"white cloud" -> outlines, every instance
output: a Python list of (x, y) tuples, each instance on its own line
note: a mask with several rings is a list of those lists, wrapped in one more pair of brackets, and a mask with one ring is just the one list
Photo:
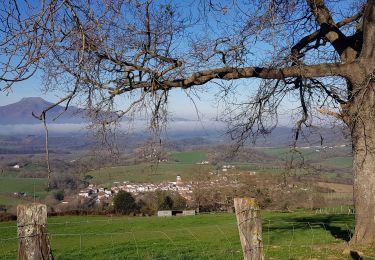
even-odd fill
[[(214, 130), (218, 131), (224, 128), (224, 123), (216, 121), (208, 121), (210, 120), (202, 121), (188, 121), (181, 120), (177, 121), (172, 121), (168, 123), (167, 128), (167, 132), (182, 131), (210, 131)], [(42, 124), (12, 124), (10, 125), (1, 125), (0, 130), (0, 135), (6, 135), (29, 134), (44, 134), (44, 129)], [(47, 125), (50, 134), (55, 134), (78, 133), (83, 133), (88, 131), (87, 124), (55, 124), (51, 123)], [(148, 121), (140, 120), (136, 120), (129, 123), (122, 122), (118, 129), (121, 131), (130, 132), (134, 132), (143, 131), (147, 130), (148, 126)]]

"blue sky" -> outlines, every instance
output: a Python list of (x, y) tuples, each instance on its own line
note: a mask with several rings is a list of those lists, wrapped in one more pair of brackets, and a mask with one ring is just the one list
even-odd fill
[(1, 91), (0, 92), (0, 105), (2, 106), (16, 102), (25, 97), (41, 97), (46, 100), (49, 101), (54, 102), (52, 101), (57, 101), (58, 97), (56, 97), (56, 93), (48, 92), (50, 93), (43, 93), (41, 87), (42, 85), (40, 80), (37, 76), (23, 82), (20, 82), (12, 86), (11, 90), (7, 92)]
[[(171, 90), (169, 101), (169, 111), (174, 118), (183, 118), (193, 120), (202, 120), (207, 121), (214, 120), (221, 116), (223, 112), (223, 105), (218, 103), (214, 95), (218, 90), (217, 85), (210, 83), (197, 87), (204, 90), (199, 95), (199, 99), (194, 97), (194, 102), (198, 109), (199, 113), (199, 119), (197, 113), (197, 112), (193, 103), (181, 89)], [(0, 91), (0, 106), (2, 106), (16, 102), (25, 97), (40, 97), (48, 101), (53, 102), (58, 101), (64, 94), (57, 92), (51, 92), (43, 93), (41, 80), (37, 75), (29, 80), (15, 84), (12, 89), (8, 94)], [(279, 120), (280, 125), (290, 125), (290, 108), (297, 104), (289, 99), (282, 103), (283, 104), (280, 111)], [(256, 89), (256, 82), (252, 82), (250, 86), (239, 85), (240, 92), (247, 93), (242, 95), (242, 98), (250, 94), (252, 89)], [(80, 106), (74, 103), (72, 104)]]
[[(9, 92), (0, 91), (0, 106), (2, 106), (17, 102), (25, 97), (40, 97), (50, 102), (55, 102), (59, 100), (59, 97), (63, 97), (63, 94), (59, 92), (54, 92), (50, 91), (46, 93), (43, 90), (42, 82), (39, 76), (35, 76), (28, 80), (14, 84)], [(182, 117), (192, 119), (197, 118), (195, 109), (193, 104), (182, 90), (171, 90), (170, 107), (170, 112), (176, 117)], [(216, 104), (213, 97), (213, 93), (208, 93), (200, 96), (200, 100), (196, 98), (194, 100), (200, 112), (207, 119), (215, 117), (217, 113)], [(80, 104), (73, 104), (76, 105)]]
[[(41, 97), (46, 100), (51, 102), (55, 102), (59, 100), (59, 97), (63, 97), (64, 93), (54, 92), (43, 93), (42, 88), (42, 83), (39, 75), (35, 75), (29, 80), (15, 84), (12, 88), (10, 92), (6, 93), (0, 91), (0, 106), (1, 106), (16, 102), (25, 97)], [(192, 119), (197, 117), (195, 109), (193, 104), (185, 94), (183, 90), (173, 90), (170, 94), (170, 103), (169, 107), (172, 114), (177, 117), (186, 117)], [(207, 93), (200, 94), (200, 100), (196, 98), (194, 100), (200, 112), (206, 117), (213, 118), (221, 111), (216, 110), (217, 105), (214, 98), (214, 91), (210, 91)], [(189, 15), (198, 16), (200, 11), (196, 8), (191, 8), (191, 1), (186, 2), (172, 1), (173, 3), (178, 5), (180, 10), (185, 10), (183, 14), (189, 16)], [(220, 16), (220, 19), (223, 19), (223, 23), (227, 19), (231, 19), (233, 15), (230, 9), (229, 12), (225, 15)], [(196, 27), (205, 26), (201, 25), (195, 25), (192, 29), (195, 33), (198, 31)], [(222, 28), (218, 28), (218, 31), (211, 33), (220, 34)], [(207, 16), (210, 21), (214, 18), (210, 16)], [(19, 1), (20, 6), (23, 6), (23, 2)], [(221, 5), (226, 5), (225, 0)], [(202, 29), (202, 34), (207, 32)], [(165, 3), (169, 3), (169, 1), (165, 1)], [(210, 83), (206, 85), (214, 85)], [(207, 89), (207, 86), (203, 87)]]
[[(42, 88), (42, 83), (38, 74), (29, 80), (15, 84), (9, 93), (0, 92), (0, 106), (1, 106), (16, 102), (25, 97), (41, 97), (46, 100), (51, 102), (55, 102), (59, 100), (59, 97), (64, 97), (63, 93), (53, 92), (43, 93)], [(195, 109), (192, 103), (182, 90), (172, 90), (170, 96), (170, 112), (176, 117), (182, 117), (192, 119), (197, 118)], [(200, 100), (195, 97), (195, 103), (199, 111), (204, 118), (205, 119), (211, 119), (221, 114), (222, 106), (219, 105), (219, 109), (217, 109), (218, 105), (215, 101), (214, 94), (217, 89), (213, 83), (210, 83), (202, 88), (208, 89), (210, 91), (200, 94)], [(257, 54), (255, 58), (262, 56), (261, 53), (265, 53), (270, 46), (264, 45), (256, 45), (251, 47)], [(240, 92), (239, 99), (252, 92), (250, 89), (257, 89), (252, 85), (256, 82), (251, 81), (250, 86), (239, 86), (244, 91)], [(291, 103), (290, 100), (286, 100), (284, 105), (285, 109), (290, 108), (296, 104)], [(230, 12), (223, 17), (229, 20), (234, 14)], [(222, 28), (217, 27), (219, 31), (213, 33), (219, 33)]]

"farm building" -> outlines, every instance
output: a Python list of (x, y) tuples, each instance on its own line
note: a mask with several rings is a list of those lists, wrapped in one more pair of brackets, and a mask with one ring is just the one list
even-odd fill
[(160, 210), (162, 211), (158, 211), (157, 214), (158, 217), (162, 217), (179, 216), (189, 216), (196, 215), (196, 211), (194, 210)]

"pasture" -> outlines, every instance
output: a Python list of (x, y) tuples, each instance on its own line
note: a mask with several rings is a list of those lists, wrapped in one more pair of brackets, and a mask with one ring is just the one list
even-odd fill
[(195, 172), (197, 168), (201, 168), (208, 172), (212, 167), (208, 165), (197, 165), (196, 163), (205, 159), (206, 153), (202, 151), (192, 151), (190, 152), (180, 152), (171, 154), (172, 161), (168, 162), (162, 162), (157, 164), (147, 163), (143, 163), (135, 165), (120, 166), (108, 167), (88, 172), (87, 174), (93, 176), (92, 183), (109, 185), (115, 182), (122, 182), (126, 181), (133, 182), (154, 182), (175, 181), (178, 174), (185, 180), (190, 180), (190, 176)]
[[(242, 254), (236, 222), (234, 214), (224, 213), (220, 214), (209, 214), (185, 217), (160, 218), (156, 217), (94, 216), (66, 216), (49, 218), (49, 231), (53, 252), (56, 259), (215, 259), (242, 259)], [(263, 226), (263, 240), (266, 259), (351, 259), (347, 253), (343, 254), (346, 247), (346, 242), (350, 237), (354, 221), (354, 215), (336, 214), (317, 214), (313, 211), (300, 211), (291, 213), (262, 212)], [(0, 259), (17, 259), (16, 222), (2, 222), (0, 226)], [(370, 248), (358, 248), (365, 259), (372, 259), (375, 255), (375, 250)]]
[(32, 193), (37, 192), (39, 193), (44, 191), (46, 187), (47, 178), (30, 178), (4, 177), (0, 177), (0, 191), (3, 192), (23, 192)]
[[(198, 150), (196, 151), (180, 152), (170, 153), (170, 161), (156, 164), (148, 163), (143, 163), (135, 165), (131, 165), (108, 167), (88, 172), (87, 174), (93, 176), (92, 183), (110, 185), (114, 182), (121, 182), (125, 181), (136, 182), (152, 182), (175, 181), (177, 175), (179, 175), (185, 180), (197, 179), (197, 172), (207, 172), (217, 169), (212, 165), (198, 165), (196, 164), (207, 159), (207, 153), (203, 151)], [(285, 170), (285, 164), (293, 155), (294, 160), (304, 160), (304, 162), (319, 169), (319, 173), (316, 174), (328, 180), (345, 179), (350, 179), (352, 159), (348, 153), (348, 147), (339, 147), (327, 148), (319, 150), (315, 147), (309, 148), (301, 148), (293, 154), (289, 148), (255, 148), (276, 159), (274, 164), (259, 162), (252, 163), (242, 162), (229, 162), (229, 164), (236, 165), (237, 169), (255, 171), (259, 173), (263, 173), (282, 174)], [(307, 174), (306, 169), (296, 169), (297, 175), (303, 175)]]
[(205, 160), (206, 160), (207, 155), (205, 151), (204, 151), (196, 150), (198, 151), (179, 152), (172, 153), (170, 157), (177, 162), (182, 163), (190, 164), (194, 164), (199, 163)]
[(13, 196), (15, 195), (4, 193), (0, 193), (0, 205), (15, 205), (23, 203), (25, 203), (25, 200), (23, 200), (20, 198)]
[(196, 166), (196, 165), (180, 163), (161, 163), (157, 165), (153, 164), (140, 164), (136, 165), (124, 166), (109, 167), (89, 172), (86, 174), (93, 176), (92, 183), (101, 184), (110, 184), (114, 182), (121, 182), (125, 181), (136, 182), (154, 182), (175, 181), (178, 174), (185, 180), (189, 180), (192, 172), (197, 168), (203, 168), (209, 170), (211, 166), (205, 165)]
[(12, 193), (19, 192), (23, 192), (28, 198), (43, 199), (47, 194), (46, 187), (47, 183), (47, 179), (43, 178), (29, 178), (7, 177), (0, 177), (0, 204), (5, 205), (15, 205), (24, 200), (21, 198), (16, 198)]

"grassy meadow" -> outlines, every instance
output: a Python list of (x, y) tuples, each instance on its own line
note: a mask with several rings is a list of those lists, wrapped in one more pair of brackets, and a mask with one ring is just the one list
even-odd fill
[(173, 153), (171, 154), (171, 158), (177, 162), (181, 163), (190, 164), (194, 164), (199, 163), (205, 160), (206, 160), (207, 156), (206, 152), (197, 150), (198, 151), (179, 152)]
[(142, 164), (126, 166), (121, 166), (104, 168), (86, 173), (93, 176), (92, 183), (103, 184), (110, 184), (114, 182), (121, 182), (125, 181), (136, 182), (152, 182), (175, 181), (178, 174), (185, 180), (190, 180), (190, 175), (194, 173), (197, 168), (202, 168), (208, 171), (212, 167), (207, 165), (202, 165), (198, 166), (189, 164), (177, 163), (161, 163), (157, 165), (151, 164)]
[(25, 192), (29, 199), (30, 198), (41, 199), (45, 197), (47, 193), (46, 189), (47, 179), (43, 178), (30, 178), (8, 177), (0, 177), (0, 205), (16, 205), (26, 201), (21, 197), (17, 197), (13, 194), (16, 192)]
[(202, 151), (193, 151), (189, 152), (180, 152), (171, 154), (172, 161), (168, 162), (162, 162), (158, 164), (143, 163), (135, 165), (122, 166), (108, 167), (88, 172), (87, 174), (93, 176), (92, 183), (105, 184), (109, 185), (114, 182), (121, 182), (125, 181), (136, 182), (152, 182), (175, 181), (178, 174), (185, 180), (190, 180), (190, 176), (199, 168), (209, 171), (212, 167), (208, 165), (197, 165), (196, 163), (200, 162), (206, 158), (206, 153)]
[(35, 192), (40, 193), (41, 193), (45, 190), (46, 186), (47, 180), (46, 178), (28, 178), (8, 177), (0, 177), (0, 192), (26, 192), (32, 194)]
[[(107, 186), (112, 186), (113, 182), (154, 182), (175, 181), (177, 175), (180, 175), (184, 181), (197, 180), (203, 175), (207, 174), (211, 171), (215, 171), (219, 165), (197, 165), (209, 157), (208, 152), (200, 150), (193, 150), (195, 151), (175, 152), (170, 153), (168, 161), (156, 164), (148, 163), (142, 163), (133, 165), (129, 165), (106, 167), (90, 171), (84, 174), (93, 176), (92, 183)], [(350, 181), (351, 177), (351, 169), (352, 159), (348, 154), (348, 147), (334, 147), (334, 149), (329, 148), (320, 150), (315, 147), (299, 149), (300, 154), (306, 162), (320, 169), (320, 172), (311, 177), (320, 177), (320, 180), (325, 179), (333, 182), (344, 178)], [(19, 199), (13, 196), (13, 192), (26, 192), (29, 198), (43, 199), (47, 194), (45, 190), (46, 184), (46, 178), (27, 178), (18, 176), (16, 171), (9, 171), (5, 170), (0, 177), (0, 204), (5, 205), (15, 205)], [(275, 161), (261, 162), (229, 162), (229, 164), (236, 165), (236, 169), (246, 171), (255, 171), (259, 173), (264, 173), (281, 174), (285, 172), (285, 159), (290, 158), (291, 153), (289, 148), (254, 148), (259, 150), (268, 156), (274, 157)], [(303, 176), (308, 172), (303, 169), (297, 169), (295, 174)], [(33, 166), (35, 164), (28, 164), (29, 167)], [(32, 168), (28, 169), (32, 174)], [(298, 159), (298, 154), (294, 154)]]
[[(156, 217), (86, 216), (73, 216), (49, 217), (49, 231), (53, 252), (56, 259), (242, 259), (242, 255), (235, 215), (227, 213), (221, 214), (209, 214), (185, 217), (160, 218)], [(350, 237), (350, 232), (353, 227), (354, 219), (353, 215), (335, 214), (317, 214), (313, 211), (300, 211), (293, 213), (282, 213), (262, 212), (263, 226), (263, 240), (266, 259), (352, 259), (347, 255), (342, 253), (346, 247), (346, 242)], [(17, 259), (16, 222), (2, 222), (0, 226), (0, 259)], [(358, 248), (363, 255), (363, 259), (373, 259), (375, 255), (375, 250), (370, 248)]]
[(26, 201), (22, 199), (15, 196), (11, 194), (1, 194), (0, 192), (0, 205), (17, 205), (25, 202)]

